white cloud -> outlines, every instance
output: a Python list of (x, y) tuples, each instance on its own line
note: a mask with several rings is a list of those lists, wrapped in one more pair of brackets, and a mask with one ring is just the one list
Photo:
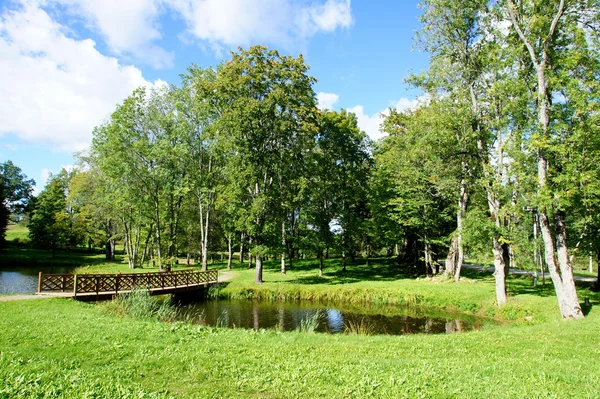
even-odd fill
[[(389, 115), (389, 108), (386, 109), (372, 115), (368, 115), (365, 111), (363, 105), (358, 105), (348, 109), (348, 111), (356, 114), (359, 128), (365, 132), (372, 140), (376, 141), (386, 135), (380, 131), (380, 126), (386, 116)], [(425, 97), (421, 97), (414, 100), (410, 100), (406, 98), (403, 98), (391, 104), (390, 108), (394, 108), (399, 111), (406, 111), (404, 110), (414, 109), (427, 100)]]
[(46, 168), (42, 168), (40, 172), (40, 180), (36, 180), (36, 185), (35, 185), (33, 194), (36, 196), (40, 193), (47, 183), (50, 177), (53, 173), (52, 170)]
[(19, 148), (17, 146), (8, 144), (2, 144), (1, 147), (6, 149), (10, 151), (15, 151)]
[(331, 32), (339, 28), (349, 28), (353, 22), (350, 4), (350, 0), (328, 0), (324, 3), (318, 4), (295, 0), (201, 0), (197, 1), (187, 0), (174, 0), (168, 4), (181, 15), (187, 24), (188, 33), (206, 43), (218, 54), (225, 48), (231, 48), (239, 45), (247, 46), (259, 43), (272, 43), (290, 49), (302, 44), (320, 31)]
[(48, 0), (54, 4), (58, 4), (66, 8), (67, 13), (82, 18), (90, 29), (99, 32), (111, 50), (117, 55), (132, 55), (135, 59), (148, 63), (156, 68), (173, 67), (173, 54), (152, 43), (162, 37), (159, 29), (158, 18), (162, 9), (161, 4), (164, 0)]
[(25, 3), (17, 10), (4, 10), (0, 17), (0, 134), (13, 133), (23, 140), (47, 144), (66, 150), (79, 150), (89, 144), (93, 128), (102, 122), (114, 109), (116, 104), (121, 101), (137, 87), (150, 84), (143, 77), (141, 71), (135, 67), (121, 65), (115, 58), (103, 56), (95, 47), (95, 42), (89, 39), (75, 40), (64, 35), (68, 29), (52, 20), (45, 10), (32, 3)]
[(327, 109), (332, 110), (334, 105), (338, 102), (339, 98), (339, 94), (332, 93), (319, 92), (317, 95), (318, 107), (322, 110)]
[(327, 0), (325, 4), (321, 5), (315, 5), (303, 9), (299, 24), (305, 33), (313, 34), (321, 30), (328, 32), (334, 31), (338, 27), (348, 27), (352, 25), (353, 20), (350, 3), (350, 0)]

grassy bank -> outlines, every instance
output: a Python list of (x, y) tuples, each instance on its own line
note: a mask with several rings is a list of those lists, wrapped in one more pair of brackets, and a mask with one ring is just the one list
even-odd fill
[(192, 397), (196, 398), (227, 397), (313, 398), (318, 397), (388, 397), (392, 398), (443, 397), (479, 398), (484, 397), (530, 398), (535, 397), (586, 398), (597, 397), (600, 378), (596, 371), (600, 365), (597, 332), (600, 327), (600, 315), (594, 309), (586, 320), (577, 322), (550, 322), (542, 325), (497, 327), (475, 332), (443, 336), (352, 336), (218, 329), (182, 324), (172, 324), (107, 315), (96, 306), (67, 300), (54, 299), (0, 303), (0, 329), (0, 397)]
[[(297, 261), (285, 276), (279, 272), (279, 262), (271, 261), (265, 263), (264, 282), (261, 286), (254, 283), (254, 271), (239, 265), (234, 271), (237, 277), (212, 293), (219, 298), (275, 300), (307, 300), (328, 302), (397, 304), (406, 306), (434, 308), (449, 311), (503, 319), (519, 323), (531, 323), (553, 321), (560, 317), (552, 285), (548, 283), (533, 288), (531, 277), (510, 276), (508, 280), (509, 301), (508, 305), (500, 309), (495, 306), (494, 279), (489, 273), (470, 270), (463, 270), (463, 279), (457, 283), (437, 278), (427, 279), (402, 270), (386, 259), (373, 260), (368, 267), (363, 264), (349, 265), (347, 272), (342, 272), (338, 259), (328, 259), (325, 265), (323, 278), (318, 276), (317, 261), (313, 260)], [(588, 290), (583, 284), (580, 290), (580, 299), (589, 298), (592, 303), (600, 303), (600, 296)]]

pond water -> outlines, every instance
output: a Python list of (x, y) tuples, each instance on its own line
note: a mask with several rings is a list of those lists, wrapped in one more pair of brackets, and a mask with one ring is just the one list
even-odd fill
[(41, 272), (51, 274), (57, 274), (72, 273), (74, 269), (73, 267), (37, 267), (33, 268), (4, 268), (0, 269), (0, 294), (32, 294), (37, 291), (38, 279), (38, 273)]
[(311, 303), (283, 302), (262, 302), (239, 300), (217, 300), (197, 303), (183, 307), (182, 317), (193, 320), (201, 324), (222, 327), (256, 329), (276, 329), (282, 331), (290, 331), (298, 329), (303, 320), (318, 318), (318, 325), (314, 331), (332, 333), (343, 333), (361, 326), (373, 334), (389, 334), (393, 335), (412, 334), (444, 334), (477, 329), (491, 321), (482, 319), (440, 314), (419, 314), (398, 306), (344, 306), (339, 304), (331, 305)]
[[(299, 329), (302, 323), (308, 320), (316, 320), (315, 331), (330, 333), (343, 333), (353, 329), (366, 329), (372, 334), (444, 334), (477, 329), (492, 321), (471, 317), (464, 317), (453, 314), (429, 313), (419, 313), (399, 306), (383, 305), (360, 305), (326, 304), (299, 302), (265, 302), (242, 300), (215, 300), (195, 303), (181, 307), (181, 317), (194, 322), (211, 326), (254, 329), (276, 329), (282, 331), (291, 331)], [(38, 267), (36, 268), (4, 268), (0, 270), (0, 294), (31, 294), (37, 292), (38, 272), (55, 274), (72, 273), (74, 267)]]

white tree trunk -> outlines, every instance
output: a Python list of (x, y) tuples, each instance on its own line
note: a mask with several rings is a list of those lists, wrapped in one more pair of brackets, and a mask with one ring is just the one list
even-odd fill
[(232, 266), (232, 259), (233, 255), (232, 246), (232, 238), (230, 237), (228, 237), (228, 258), (227, 269), (230, 270), (231, 270)]

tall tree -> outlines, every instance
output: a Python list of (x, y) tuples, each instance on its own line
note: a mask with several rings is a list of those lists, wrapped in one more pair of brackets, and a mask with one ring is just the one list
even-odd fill
[(6, 230), (11, 214), (19, 215), (23, 213), (28, 203), (32, 196), (33, 188), (36, 182), (32, 179), (28, 179), (18, 166), (14, 165), (10, 159), (0, 164), (0, 251), (4, 246)]
[[(506, 303), (506, 281), (507, 265), (504, 254), (506, 249), (503, 245), (507, 240), (502, 234), (503, 220), (501, 211), (503, 204), (501, 192), (505, 180), (503, 174), (504, 145), (503, 143), (506, 130), (498, 123), (500, 120), (493, 88), (499, 78), (497, 73), (503, 66), (498, 54), (502, 49), (496, 41), (495, 35), (499, 24), (492, 17), (489, 0), (477, 0), (466, 3), (454, 0), (425, 0), (421, 3), (424, 10), (421, 19), (424, 26), (418, 37), (424, 48), (432, 54), (432, 61), (427, 75), (423, 78), (412, 79), (414, 82), (430, 91), (444, 95), (449, 95), (459, 103), (467, 105), (470, 112), (471, 128), (465, 131), (461, 141), (468, 147), (476, 144), (478, 151), (478, 160), (486, 193), (490, 217), (495, 225), (491, 248), (494, 259), (496, 287), (496, 299), (499, 306)], [(470, 179), (467, 177), (474, 166), (466, 157), (461, 162), (463, 172), (458, 200), (457, 220), (458, 272), (463, 259), (460, 246), (463, 222), (466, 210)]]
[[(256, 283), (262, 283), (262, 261), (268, 250), (269, 238), (273, 235), (267, 230), (269, 220), (282, 214), (278, 180), (283, 162), (295, 163), (297, 154), (302, 154), (313, 142), (317, 132), (316, 117), (316, 99), (312, 86), (315, 80), (307, 74), (308, 69), (302, 57), (281, 56), (278, 52), (262, 46), (255, 46), (247, 50), (240, 50), (232, 54), (232, 58), (218, 72), (216, 92), (219, 97), (219, 108), (223, 111), (218, 124), (225, 138), (222, 142), (227, 160), (226, 171), (230, 190), (247, 200), (248, 208), (244, 219), (245, 228), (253, 243), (252, 251), (256, 257)], [(287, 175), (286, 180), (295, 177)], [(293, 170), (292, 166), (283, 171)]]
[[(561, 61), (565, 61), (572, 52), (584, 50), (584, 54), (597, 44), (597, 30), (600, 5), (597, 1), (578, 1), (560, 0), (544, 1), (520, 0), (506, 0), (503, 4), (503, 10), (514, 34), (514, 45), (520, 46), (528, 56), (530, 64), (529, 73), (522, 76), (525, 84), (532, 83), (535, 88), (535, 94), (531, 103), (537, 112), (530, 148), (535, 152), (537, 160), (538, 218), (545, 250), (544, 255), (555, 289), (561, 313), (564, 318), (580, 318), (584, 316), (579, 303), (575, 286), (572, 267), (568, 253), (566, 214), (567, 207), (560, 195), (560, 190), (553, 184), (565, 176), (560, 152), (565, 143), (562, 138), (570, 132), (560, 128), (561, 114), (553, 111), (553, 102), (561, 102), (556, 100), (558, 93), (564, 93), (563, 89), (582, 81), (576, 71), (568, 75), (568, 81), (560, 81)], [(592, 67), (592, 74), (598, 75), (597, 63), (577, 65), (584, 70)], [(593, 93), (591, 99), (598, 100)]]
[(29, 235), (33, 244), (40, 248), (47, 249), (51, 249), (54, 258), (57, 249), (67, 245), (69, 241), (69, 225), (66, 200), (68, 191), (68, 173), (63, 169), (60, 174), (50, 177), (49, 181), (37, 198), (35, 204), (29, 225)]
[(215, 128), (215, 122), (219, 116), (214, 90), (216, 82), (216, 72), (213, 68), (202, 69), (194, 65), (182, 76), (182, 87), (175, 90), (175, 99), (181, 128), (180, 132), (187, 146), (186, 160), (189, 170), (190, 190), (196, 198), (198, 217), (194, 218), (194, 222), (199, 222), (200, 230), (200, 241), (202, 269), (206, 271), (207, 265), (210, 230), (215, 204), (217, 186), (222, 179), (221, 172), (223, 162), (218, 151), (218, 132)]

